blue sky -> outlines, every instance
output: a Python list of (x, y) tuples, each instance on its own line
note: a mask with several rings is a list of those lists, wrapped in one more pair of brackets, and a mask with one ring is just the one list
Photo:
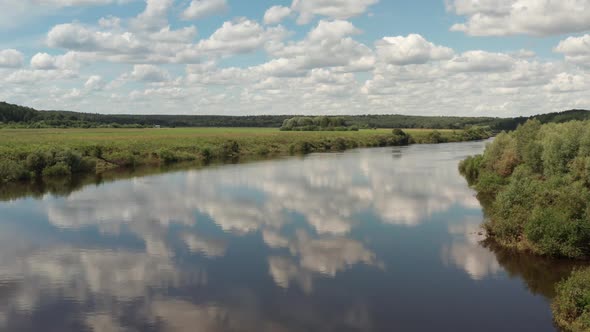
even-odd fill
[(590, 35), (590, 0), (446, 0), (410, 1), (360, 0), (285, 0), (281, 1), (207, 0), (4, 0), (0, 8), (0, 100), (41, 108), (110, 113), (223, 114), (352, 114), (381, 113), (512, 116), (590, 107), (589, 89)]

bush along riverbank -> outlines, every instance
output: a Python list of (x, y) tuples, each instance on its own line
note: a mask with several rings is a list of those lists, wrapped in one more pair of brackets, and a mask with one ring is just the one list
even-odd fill
[[(486, 148), (483, 154), (465, 159), (458, 165), (461, 172), (476, 190), (488, 218), (484, 225), (490, 240), (499, 245), (550, 257), (563, 257), (584, 260), (590, 259), (590, 121), (575, 121), (559, 124), (542, 124), (536, 120), (530, 120), (513, 132), (500, 134)], [(590, 331), (590, 268), (574, 270), (569, 278), (557, 284), (556, 293), (552, 306), (555, 322), (566, 331)]]
[(552, 308), (555, 320), (557, 324), (567, 331), (576, 332), (585, 332), (590, 331), (590, 268), (574, 270), (569, 278), (561, 282), (556, 286), (557, 294), (552, 304)]
[(587, 259), (590, 254), (590, 122), (575, 121), (561, 124), (542, 124), (538, 121), (532, 119), (513, 132), (499, 134), (492, 143), (487, 146), (484, 154), (468, 158), (459, 165), (460, 170), (476, 190), (484, 206), (488, 220), (484, 225), (489, 236), (502, 245), (530, 251), (543, 255), (581, 259)]
[(462, 131), (446, 130), (365, 130), (350, 132), (282, 132), (276, 129), (230, 128), (181, 128), (177, 129), (104, 129), (0, 130), (0, 185), (7, 183), (55, 178), (65, 178), (78, 174), (90, 174), (116, 168), (131, 168), (148, 165), (159, 166), (192, 161), (202, 163), (208, 163), (214, 161), (234, 161), (240, 158), (264, 157), (334, 151), (342, 151), (350, 148), (396, 146), (418, 143), (429, 143), (452, 142), (487, 138), (492, 134), (485, 129), (477, 128)]

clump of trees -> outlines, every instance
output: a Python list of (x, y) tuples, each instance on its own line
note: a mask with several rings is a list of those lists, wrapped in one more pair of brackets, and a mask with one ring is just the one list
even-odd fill
[(46, 151), (40, 150), (34, 151), (19, 159), (4, 159), (0, 161), (0, 184), (24, 180), (57, 177), (68, 177), (74, 174), (82, 173), (96, 170), (96, 161), (92, 158), (88, 156), (83, 156), (78, 152), (67, 149), (52, 149)]
[(280, 129), (283, 131), (358, 131), (359, 127), (355, 125), (349, 125), (344, 117), (334, 117), (321, 116), (317, 117), (295, 117), (284, 120), (284, 121)]
[(574, 270), (569, 278), (558, 284), (556, 289), (557, 293), (552, 305), (555, 322), (563, 328), (568, 331), (580, 332), (585, 331), (590, 331), (590, 268)]
[(392, 137), (390, 139), (390, 145), (395, 146), (402, 146), (410, 144), (412, 140), (412, 137), (401, 129), (393, 129), (392, 133)]
[(590, 254), (590, 121), (575, 121), (559, 124), (554, 123), (542, 125), (539, 120), (530, 120), (511, 133), (500, 133), (492, 143), (488, 145), (483, 155), (468, 158), (459, 165), (460, 170), (479, 193), (482, 200), (492, 202), (486, 207), (486, 212), (490, 217), (485, 226), (490, 237), (502, 245), (514, 247), (544, 255), (577, 258), (588, 258)]

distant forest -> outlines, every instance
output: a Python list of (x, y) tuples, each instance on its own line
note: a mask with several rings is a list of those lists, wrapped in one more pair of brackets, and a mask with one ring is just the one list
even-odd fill
[[(113, 115), (84, 113), (65, 111), (40, 111), (32, 108), (0, 102), (0, 127), (27, 128), (66, 128), (70, 127), (81, 128), (137, 128), (158, 126), (165, 127), (269, 127), (280, 128), (286, 120), (293, 118), (293, 115), (231, 116), (197, 115)], [(467, 127), (476, 126), (488, 127), (495, 131), (512, 130), (529, 119), (536, 118), (542, 123), (556, 122), (560, 123), (575, 120), (583, 120), (590, 119), (590, 111), (582, 110), (571, 110), (528, 117), (505, 118), (485, 117), (420, 116), (396, 115), (367, 115), (337, 116), (345, 121), (346, 126), (354, 126), (360, 128), (420, 128), (443, 129), (462, 129)]]

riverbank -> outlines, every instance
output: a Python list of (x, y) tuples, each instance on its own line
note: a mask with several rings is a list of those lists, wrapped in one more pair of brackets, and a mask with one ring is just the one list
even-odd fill
[(477, 191), (488, 218), (484, 225), (489, 236), (502, 245), (547, 256), (586, 259), (590, 258), (590, 121), (583, 122), (575, 121), (566, 123), (542, 125), (539, 121), (531, 120), (513, 132), (499, 134), (485, 150), (484, 154), (467, 158), (459, 166), (461, 172)]
[[(566, 123), (542, 125), (538, 120), (530, 120), (512, 133), (502, 133), (495, 138), (494, 142), (487, 146), (483, 154), (467, 158), (458, 166), (461, 172), (476, 190), (488, 218), (484, 225), (489, 238), (501, 246), (534, 253), (543, 256), (559, 258), (563, 257), (586, 261), (590, 258), (590, 121), (574, 121)], [(569, 331), (588, 331), (590, 327), (590, 269), (576, 271), (567, 279), (557, 285), (557, 294), (552, 306), (556, 324)]]
[(431, 143), (454, 142), (487, 138), (491, 133), (481, 130), (430, 130), (410, 129), (400, 133), (388, 129), (366, 130), (355, 132), (282, 132), (277, 129), (247, 128), (176, 128), (154, 129), (82, 129), (0, 130), (0, 183), (46, 179), (65, 178), (75, 174), (95, 174), (111, 169), (169, 165), (182, 162), (195, 162), (208, 163), (214, 161), (230, 161), (242, 158), (264, 157), (334, 151), (341, 151), (352, 148), (365, 147), (394, 146), (415, 143)]

